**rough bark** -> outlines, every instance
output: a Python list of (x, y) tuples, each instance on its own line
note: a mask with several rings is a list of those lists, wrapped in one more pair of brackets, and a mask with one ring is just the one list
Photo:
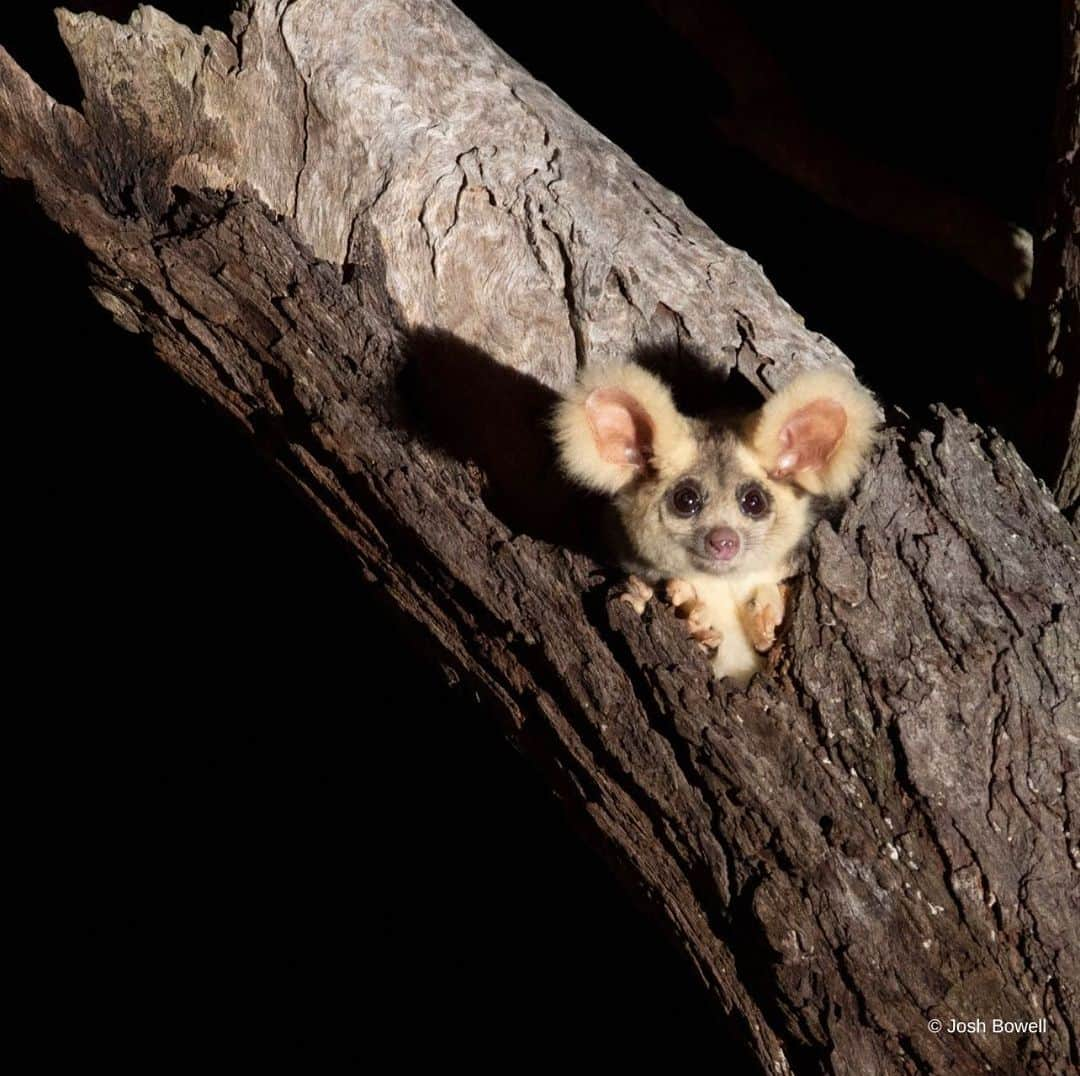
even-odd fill
[[(210, 30), (199, 36), (144, 8), (124, 28), (92, 16), (60, 18), (87, 95), (81, 114), (52, 102), (0, 50), (0, 170), (30, 180), (45, 211), (86, 245), (97, 296), (124, 328), (151, 334), (158, 355), (248, 429), (355, 551), (359, 570), (416, 628), (416, 642), (491, 701), (511, 738), (546, 771), (575, 821), (646, 901), (696, 967), (763, 1072), (1064, 1073), (1079, 1064), (1080, 976), (1077, 606), (1080, 566), (1072, 530), (1010, 446), (941, 408), (922, 431), (893, 431), (841, 520), (820, 524), (775, 673), (740, 693), (715, 682), (666, 609), (653, 607), (640, 619), (611, 597), (586, 556), (549, 542), (573, 501), (554, 476), (542, 419), (554, 389), (571, 381), (577, 367), (648, 351), (680, 370), (695, 352), (709, 358), (713, 378), (736, 373), (764, 389), (799, 365), (848, 361), (827, 341), (808, 332), (747, 256), (731, 249), (442, 0), (257, 0), (228, 37)], [(1048, 1020), (1036, 1034), (932, 1034), (928, 1020)]]
[(1057, 502), (1075, 524), (1080, 506), (1080, 180), (1080, 1), (1061, 0), (1061, 56), (1055, 121), (1042, 229), (1037, 249), (1032, 297), (1037, 319), (1037, 363), (1047, 387), (1033, 421), (1040, 432), (1046, 473), (1054, 477), (1053, 485)]

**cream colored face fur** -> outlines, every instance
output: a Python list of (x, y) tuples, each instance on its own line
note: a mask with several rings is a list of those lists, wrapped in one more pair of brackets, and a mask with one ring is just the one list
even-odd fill
[[(763, 466), (734, 430), (711, 427), (700, 421), (691, 423), (696, 449), (692, 463), (678, 475), (663, 478), (647, 472), (615, 494), (614, 502), (626, 528), (628, 538), (643, 565), (662, 577), (687, 577), (702, 573), (728, 576), (764, 570), (787, 560), (808, 529), (810, 497), (790, 484), (771, 480)], [(710, 544), (710, 536), (731, 531), (736, 538), (720, 551)], [(730, 557), (722, 557), (719, 552), (728, 552), (735, 545)], [(697, 510), (680, 510), (680, 503)]]
[(733, 425), (688, 418), (677, 411), (668, 388), (646, 370), (630, 365), (588, 373), (555, 411), (554, 428), (564, 469), (578, 481), (611, 496), (636, 557), (629, 569), (656, 578), (707, 575), (729, 578), (782, 567), (809, 528), (811, 494), (837, 498), (848, 493), (861, 472), (873, 441), (878, 411), (871, 395), (849, 376), (835, 369), (799, 374), (755, 412)]

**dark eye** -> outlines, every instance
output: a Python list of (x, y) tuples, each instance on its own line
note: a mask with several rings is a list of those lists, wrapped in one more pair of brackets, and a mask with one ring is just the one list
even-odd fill
[(672, 511), (677, 515), (683, 517), (690, 517), (695, 515), (701, 510), (703, 502), (702, 494), (696, 484), (689, 482), (682, 482), (673, 489), (669, 498)]
[(750, 518), (759, 518), (767, 512), (769, 505), (769, 501), (767, 496), (760, 486), (752, 484), (743, 489), (740, 494), (739, 503), (741, 511)]

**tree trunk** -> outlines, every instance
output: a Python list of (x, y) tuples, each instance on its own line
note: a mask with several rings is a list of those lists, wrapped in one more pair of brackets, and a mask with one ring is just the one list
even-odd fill
[[(848, 362), (831, 343), (807, 331), (748, 256), (730, 248), (442, 0), (255, 0), (226, 35), (192, 32), (143, 7), (124, 28), (92, 15), (59, 17), (86, 91), (82, 115), (52, 102), (0, 50), (0, 170), (30, 180), (45, 211), (87, 246), (97, 297), (126, 329), (150, 333), (159, 356), (248, 429), (355, 551), (359, 569), (416, 628), (416, 642), (491, 701), (511, 739), (546, 772), (576, 823), (655, 910), (764, 1072), (1065, 1072), (1078, 1064), (1080, 913), (1077, 899), (1080, 733), (1075, 707), (1080, 563), (1071, 529), (1009, 444), (939, 407), (924, 430), (893, 431), (840, 522), (820, 524), (775, 671), (742, 693), (715, 682), (667, 609), (651, 607), (641, 619), (607, 594), (587, 556), (548, 542), (577, 503), (553, 476), (543, 413), (579, 367), (645, 353), (668, 360), (676, 378), (708, 356), (707, 387), (726, 374), (767, 390), (798, 366)], [(934, 1020), (985, 1020), (985, 1034), (934, 1034)], [(993, 1018), (1046, 1025), (994, 1034)]]
[(1032, 298), (1038, 319), (1036, 332), (1039, 373), (1045, 386), (1044, 395), (1031, 422), (1040, 433), (1046, 473), (1052, 477), (1057, 502), (1075, 525), (1080, 509), (1080, 182), (1076, 176), (1080, 167), (1080, 0), (1062, 0), (1061, 55), (1057, 102), (1043, 224), (1037, 249)]

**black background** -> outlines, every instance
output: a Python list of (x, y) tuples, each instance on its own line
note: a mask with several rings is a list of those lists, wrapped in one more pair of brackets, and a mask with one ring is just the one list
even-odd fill
[[(237, 432), (152, 358), (145, 340), (121, 333), (89, 296), (78, 247), (43, 219), (24, 185), (2, 183), (7, 443), (16, 553), (10, 561), (8, 629), (17, 639), (10, 687), (13, 929), (26, 952), (25, 999), (48, 1019), (40, 1050), (72, 1046), (89, 1058), (159, 1067), (207, 1062), (353, 1068), (384, 1049), (403, 1061), (504, 1065), (585, 1057), (618, 1064), (664, 1049), (668, 1065), (711, 1055), (720, 1067), (743, 1068), (691, 972), (571, 831), (541, 779), (504, 743), (492, 718), (413, 656), (346, 554)], [(714, 138), (715, 78), (639, 3), (552, 2), (536, 7), (487, 1), (461, 4), (498, 42), (701, 214), (723, 238), (751, 251), (788, 301), (855, 358), (864, 379), (916, 415), (939, 398), (1008, 429), (1009, 417), (977, 384), (1005, 381), (1004, 363), (1028, 347), (1027, 313), (949, 258), (853, 222)], [(1005, 217), (1034, 228), (1055, 74), (1054, 5), (906, 4), (902, 14), (872, 4), (760, 4), (748, 8), (814, 112), (865, 150), (992, 203)], [(78, 104), (78, 83), (44, 2), (5, 16), (0, 41), (59, 100)], [(160, 0), (181, 21), (227, 27), (228, 2)], [(100, 0), (69, 6), (125, 19), (134, 4)]]

